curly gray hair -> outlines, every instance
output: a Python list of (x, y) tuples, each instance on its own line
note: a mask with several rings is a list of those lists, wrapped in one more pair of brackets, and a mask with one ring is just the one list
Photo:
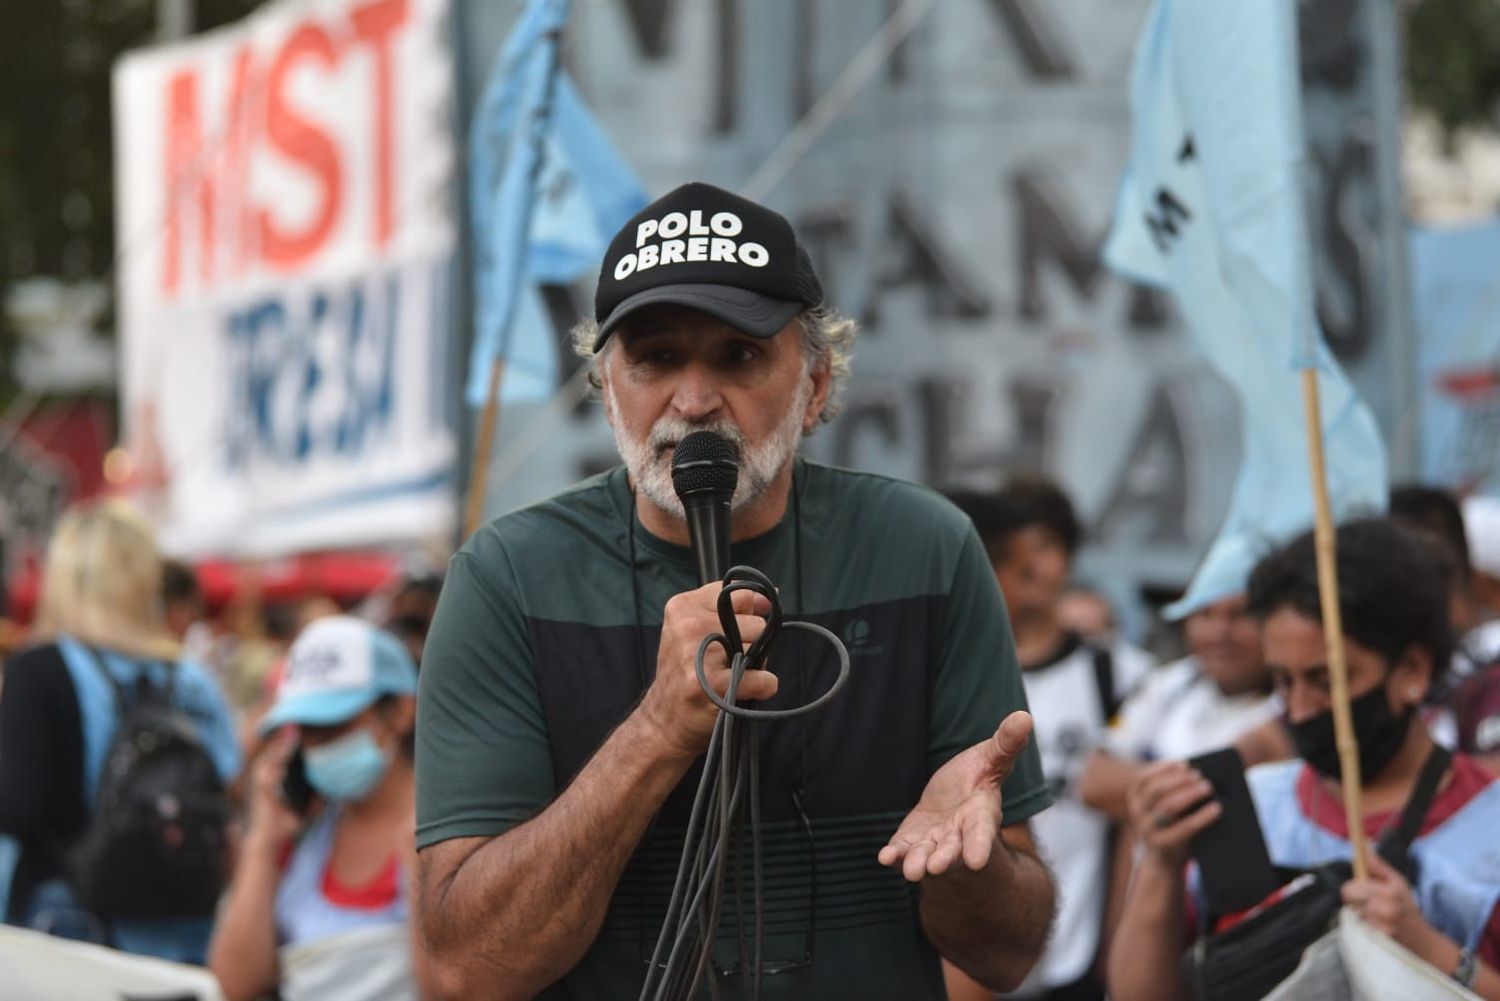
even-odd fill
[[(805, 359), (808, 372), (818, 362), (827, 363), (830, 374), (830, 386), (827, 402), (820, 416), (820, 422), (826, 423), (838, 416), (843, 406), (843, 391), (851, 368), (853, 345), (858, 333), (857, 320), (826, 305), (820, 305), (802, 311), (795, 319), (802, 330)], [(601, 390), (600, 368), (608, 352), (612, 350), (615, 340), (612, 336), (597, 355), (593, 351), (599, 324), (591, 317), (585, 317), (572, 328), (570, 335), (575, 353), (587, 360), (590, 366), (588, 381), (595, 391)]]

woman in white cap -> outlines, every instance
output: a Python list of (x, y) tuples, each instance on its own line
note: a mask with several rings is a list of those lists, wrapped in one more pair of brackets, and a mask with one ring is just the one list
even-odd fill
[(414, 865), (414, 785), (412, 756), (417, 670), (398, 639), (362, 620), (338, 615), (309, 624), (290, 649), (286, 676), (260, 729), (279, 732), (253, 766), (247, 824), (232, 885), (209, 951), (209, 964), (228, 999), (251, 999), (278, 988), (283, 998), (392, 999), (418, 996), (424, 979), (420, 949), (390, 947), (393, 940), (408, 941), (408, 885)]

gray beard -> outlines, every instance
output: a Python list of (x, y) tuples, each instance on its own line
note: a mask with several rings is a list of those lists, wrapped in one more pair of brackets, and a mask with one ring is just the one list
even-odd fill
[(674, 489), (671, 476), (672, 447), (690, 434), (699, 431), (713, 431), (731, 441), (739, 450), (740, 466), (736, 488), (731, 501), (731, 512), (738, 512), (756, 503), (795, 455), (802, 433), (802, 420), (811, 395), (811, 383), (804, 379), (781, 422), (764, 442), (753, 446), (747, 444), (739, 428), (728, 420), (692, 422), (666, 415), (658, 420), (645, 440), (631, 436), (626, 429), (613, 393), (607, 399), (616, 446), (636, 489), (653, 504), (678, 520), (686, 520), (684, 508)]

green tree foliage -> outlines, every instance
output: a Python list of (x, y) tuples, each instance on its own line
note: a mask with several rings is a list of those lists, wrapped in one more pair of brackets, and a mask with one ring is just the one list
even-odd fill
[(1492, 130), (1500, 128), (1500, 0), (1416, 0), (1408, 4), (1405, 18), (1407, 75), (1412, 104), (1431, 113), (1449, 135), (1466, 126)]
[[(155, 40), (157, 8), (156, 0), (12, 0), (0, 3), (0, 304), (12, 283), (39, 275), (57, 276), (67, 281), (111, 280), (115, 250), (113, 194), (113, 144), (110, 91), (111, 64), (121, 53)], [(218, 26), (245, 16), (260, 0), (195, 0), (195, 23), (200, 29)], [(12, 392), (9, 359), (15, 347), (15, 335), (0, 309), (0, 397)]]

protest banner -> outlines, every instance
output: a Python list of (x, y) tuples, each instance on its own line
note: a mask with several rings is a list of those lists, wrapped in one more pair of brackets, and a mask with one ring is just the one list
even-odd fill
[(124, 430), (134, 486), (159, 522), (164, 549), (182, 555), (262, 555), (436, 537), (452, 528), (454, 447), (447, 387), (449, 306), (454, 237), (453, 76), (446, 32), (447, 0), (321, 0), (269, 4), (233, 27), (125, 56), (114, 69), (119, 309)]

